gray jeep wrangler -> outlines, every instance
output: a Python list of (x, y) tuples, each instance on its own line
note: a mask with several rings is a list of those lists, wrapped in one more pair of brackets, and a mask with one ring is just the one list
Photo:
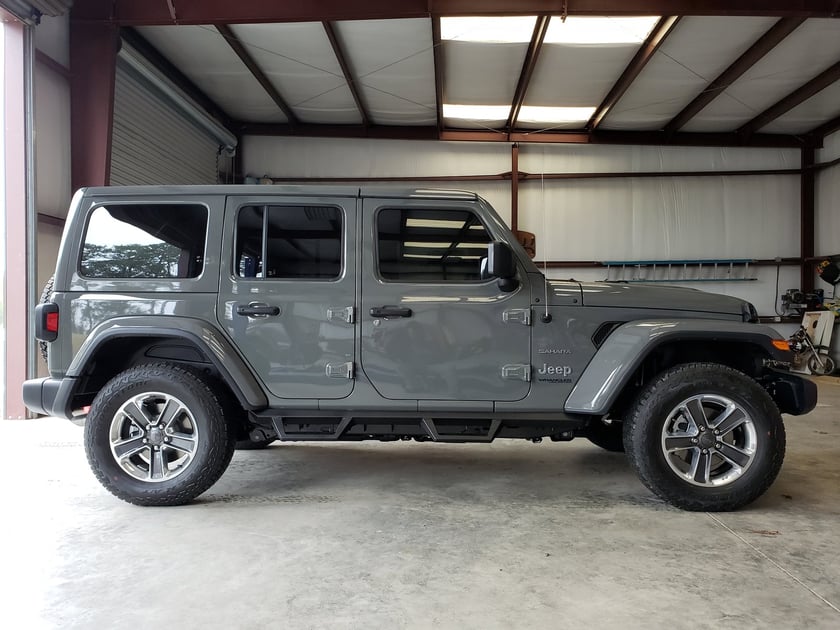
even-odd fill
[(730, 510), (755, 500), (771, 485), (780, 470), (786, 445), (781, 413), (807, 414), (816, 404), (816, 385), (785, 370), (792, 356), (785, 341), (772, 329), (758, 324), (755, 309), (743, 300), (681, 288), (547, 280), (488, 203), (470, 192), (327, 187), (205, 187), (86, 188), (75, 195), (66, 225), (51, 293), (36, 309), (36, 336), (48, 346), (49, 377), (25, 382), (23, 396), (31, 411), (85, 421), (85, 449), (95, 476), (117, 497), (139, 505), (177, 505), (193, 500), (222, 476), (236, 446), (260, 448), (276, 440), (407, 440), (451, 442), (491, 442), (497, 438), (566, 441), (582, 435), (607, 450), (624, 452), (646, 487), (670, 503), (687, 510)]

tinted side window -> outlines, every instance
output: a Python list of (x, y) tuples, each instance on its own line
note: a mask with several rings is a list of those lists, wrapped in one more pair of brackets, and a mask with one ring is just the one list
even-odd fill
[(490, 235), (473, 212), (463, 210), (383, 209), (377, 215), (378, 254), (379, 272), (383, 279), (407, 282), (468, 282), (480, 280), (481, 259), (486, 256)]
[(200, 205), (172, 204), (112, 205), (96, 207), (88, 220), (80, 265), (81, 276), (92, 278), (194, 278), (202, 274), (208, 219), (207, 208)]
[(343, 218), (340, 208), (328, 206), (245, 206), (239, 210), (237, 220), (236, 259), (236, 276), (252, 278), (298, 279), (310, 278), (323, 279), (333, 279), (340, 276), (342, 267), (342, 242)]

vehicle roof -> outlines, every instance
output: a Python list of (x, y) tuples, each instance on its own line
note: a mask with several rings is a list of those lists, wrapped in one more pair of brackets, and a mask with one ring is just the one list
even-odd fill
[(85, 195), (96, 196), (191, 195), (239, 195), (258, 196), (262, 195), (359, 197), (382, 198), (406, 198), (460, 200), (476, 200), (476, 194), (468, 191), (367, 185), (363, 186), (316, 184), (305, 184), (301, 185), (180, 185), (176, 186), (164, 185), (97, 187), (84, 188)]

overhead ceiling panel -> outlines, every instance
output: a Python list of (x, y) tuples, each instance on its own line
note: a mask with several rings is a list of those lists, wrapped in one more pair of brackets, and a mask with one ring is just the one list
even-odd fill
[(283, 123), (287, 118), (272, 100), (214, 27), (210, 26), (153, 26), (137, 28), (138, 32), (228, 114), (232, 117), (243, 121)]
[(498, 128), (506, 123), (516, 87), (528, 46), (528, 43), (493, 43), (451, 40), (442, 42), (444, 66), (443, 77), (446, 100), (450, 104), (487, 106), (487, 105), (508, 106), (506, 111), (499, 110), (499, 118), (479, 121), (473, 121), (466, 119), (446, 118), (447, 126), (466, 128)]
[(798, 134), (805, 133), (817, 127), (822, 123), (840, 116), (840, 80), (815, 95), (776, 120), (762, 128), (762, 133)]
[(691, 17), (682, 19), (599, 127), (604, 129), (647, 130), (661, 129), (776, 22), (777, 18), (731, 17)]
[[(524, 101), (524, 106), (555, 107), (598, 107), (614, 83), (624, 70), (639, 48), (640, 44), (621, 43), (608, 45), (566, 44), (544, 44)], [(550, 124), (532, 123), (520, 120), (516, 127), (532, 129), (582, 128), (586, 121)]]
[(249, 24), (230, 26), (233, 31), (243, 44), (248, 52), (301, 121), (306, 123), (361, 124), (361, 115), (357, 108), (322, 23), (318, 22), (299, 23)]
[(433, 125), (436, 121), (436, 104), (433, 43), (431, 20), (427, 18), (412, 19), (352, 21), (340, 22), (333, 24), (343, 44), (348, 61), (355, 74), (372, 120), (375, 124), (390, 125)]
[[(840, 59), (840, 20), (822, 19), (809, 19), (758, 62), (720, 96), (705, 108), (684, 127), (684, 131), (728, 131), (736, 129), (820, 73)], [(821, 121), (815, 120), (814, 127)]]

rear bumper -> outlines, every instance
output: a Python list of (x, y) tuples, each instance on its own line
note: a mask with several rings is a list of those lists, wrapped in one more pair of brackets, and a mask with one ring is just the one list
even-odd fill
[(805, 415), (814, 409), (817, 403), (817, 387), (816, 383), (804, 377), (780, 370), (772, 370), (765, 382), (765, 386), (782, 413), (793, 415)]
[(68, 378), (56, 379), (47, 377), (24, 381), (23, 387), (23, 400), (26, 407), (35, 413), (72, 419), (71, 398), (76, 379)]

